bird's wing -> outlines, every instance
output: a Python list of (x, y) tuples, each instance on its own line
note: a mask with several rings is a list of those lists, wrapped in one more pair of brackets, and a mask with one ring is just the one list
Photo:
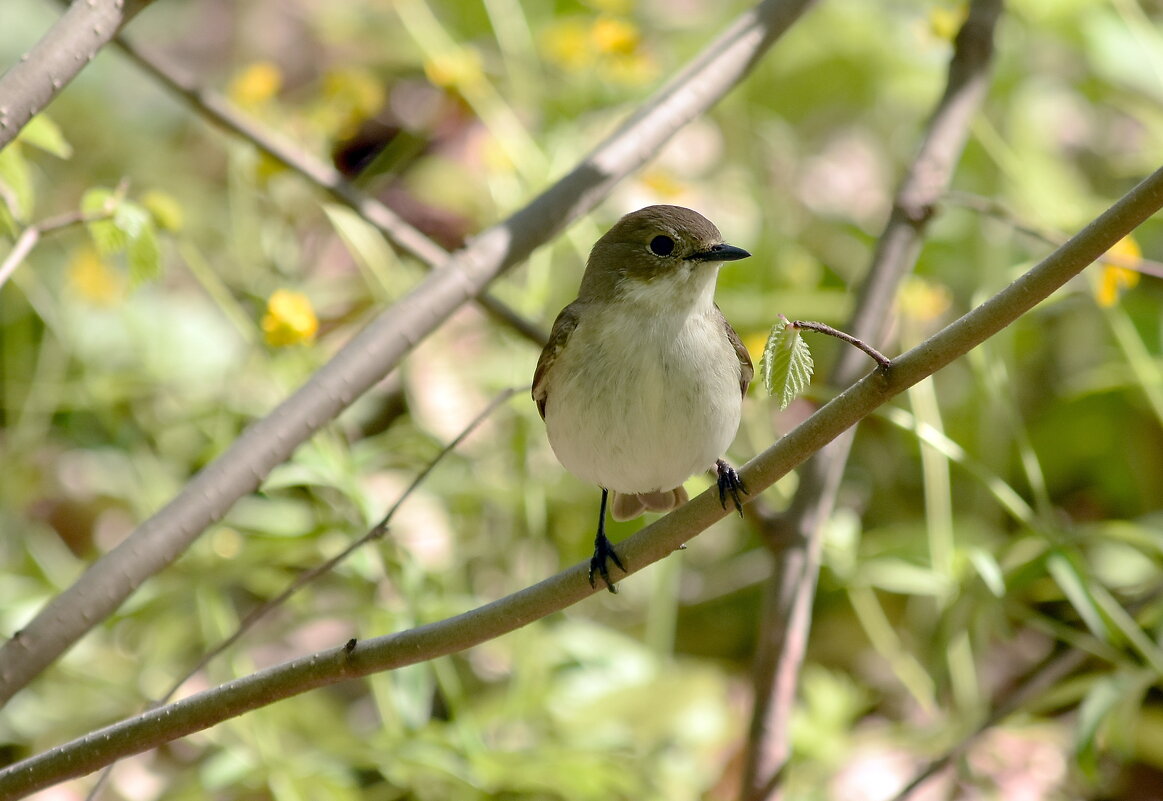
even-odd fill
[(548, 391), (547, 378), (552, 367), (578, 323), (577, 302), (575, 301), (564, 308), (555, 320), (547, 343), (540, 355), (533, 378), (532, 396), (537, 405), (540, 415), (544, 419)]
[(740, 365), (740, 386), (741, 394), (745, 395), (750, 382), (754, 375), (754, 367), (749, 353), (738, 335), (720, 311), (720, 315), (728, 340), (734, 349)]

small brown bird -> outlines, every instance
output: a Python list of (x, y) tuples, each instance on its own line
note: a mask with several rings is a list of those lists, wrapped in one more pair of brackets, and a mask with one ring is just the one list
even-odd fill
[(612, 515), (616, 521), (630, 519), (647, 511), (666, 512), (689, 500), (681, 484), (693, 474), (716, 465), (721, 504), (726, 508), (728, 494), (739, 511), (746, 490), (735, 470), (720, 457), (736, 436), (743, 398), (754, 372), (748, 352), (713, 300), (716, 280), (721, 263), (749, 257), (748, 251), (724, 243), (718, 229), (702, 215), (683, 207), (656, 204), (621, 218), (592, 248), (577, 298), (559, 313), (535, 371), (532, 395), (546, 424), (549, 441), (559, 461), (573, 474), (602, 488), (600, 515), (589, 577), (592, 587), (597, 573), (614, 593), (607, 561), (625, 569), (604, 531), (608, 494), (613, 492)]

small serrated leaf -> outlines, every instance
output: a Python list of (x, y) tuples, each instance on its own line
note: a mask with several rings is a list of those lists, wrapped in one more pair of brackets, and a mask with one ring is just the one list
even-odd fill
[(785, 409), (809, 385), (814, 366), (809, 347), (798, 329), (785, 322), (773, 326), (764, 348), (760, 366), (760, 372), (763, 383), (769, 395), (779, 394), (780, 410)]
[[(124, 231), (111, 219), (99, 219), (87, 223), (86, 227), (99, 254), (106, 257), (122, 252), (127, 247), (129, 240)], [(117, 202), (117, 198), (111, 190), (103, 188), (92, 188), (84, 194), (81, 201), (81, 212), (87, 216), (96, 216), (116, 213), (113, 207)]]
[(147, 227), (152, 227), (152, 218), (146, 209), (135, 203), (124, 201), (117, 205), (113, 218), (113, 222), (127, 237), (131, 241), (139, 237)]

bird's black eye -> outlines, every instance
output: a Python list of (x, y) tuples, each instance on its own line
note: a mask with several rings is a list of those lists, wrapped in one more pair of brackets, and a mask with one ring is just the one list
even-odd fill
[(655, 237), (650, 241), (649, 246), (650, 251), (656, 255), (661, 256), (668, 256), (673, 253), (675, 246), (674, 240), (667, 236), (660, 235)]

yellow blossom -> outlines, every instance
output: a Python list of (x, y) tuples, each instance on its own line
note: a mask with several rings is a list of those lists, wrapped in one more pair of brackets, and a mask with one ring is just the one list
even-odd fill
[(951, 291), (945, 286), (913, 276), (905, 282), (898, 294), (898, 301), (902, 315), (907, 318), (919, 322), (930, 322), (939, 318), (948, 310), (952, 302)]
[(595, 20), (590, 31), (590, 36), (593, 47), (597, 52), (605, 54), (619, 54), (623, 55), (633, 53), (637, 48), (640, 42), (640, 33), (634, 24), (624, 19), (607, 16), (602, 16)]
[(541, 44), (544, 55), (548, 60), (566, 71), (579, 72), (589, 67), (593, 61), (594, 54), (591, 48), (590, 28), (580, 19), (575, 17), (558, 20), (546, 29), (541, 37)]
[(761, 331), (750, 333), (745, 333), (741, 339), (753, 362), (758, 364), (765, 349), (768, 336), (768, 332)]
[(640, 179), (643, 185), (649, 189), (651, 193), (660, 198), (672, 200), (676, 199), (682, 195), (685, 189), (685, 184), (675, 176), (672, 172), (658, 168), (648, 168), (641, 173)]
[(123, 275), (109, 266), (92, 246), (84, 246), (75, 250), (68, 264), (68, 283), (81, 297), (97, 305), (110, 306), (121, 300), (124, 296), (126, 283)]
[(252, 109), (262, 105), (274, 97), (282, 87), (283, 76), (278, 66), (268, 61), (259, 61), (249, 65), (236, 74), (229, 84), (227, 94), (233, 102), (244, 108)]
[(482, 58), (476, 50), (467, 47), (430, 58), (424, 64), (425, 74), (432, 83), (441, 87), (462, 89), (480, 83), (484, 75)]
[(1109, 308), (1117, 305), (1121, 289), (1129, 289), (1137, 284), (1140, 276), (1137, 268), (1142, 259), (1141, 248), (1133, 237), (1127, 236), (1111, 247), (1100, 261), (1101, 271), (1095, 288), (1096, 300), (1101, 307)]
[(336, 138), (345, 138), (354, 134), (363, 122), (378, 113), (385, 103), (385, 91), (381, 81), (373, 74), (365, 69), (335, 69), (324, 76), (322, 88), (322, 105), (334, 119), (325, 127), (334, 130)]
[(266, 313), (262, 319), (261, 324), (266, 342), (273, 347), (279, 347), (312, 342), (318, 329), (318, 321), (312, 304), (304, 293), (280, 289), (274, 292), (268, 300)]
[(253, 166), (253, 173), (256, 180), (260, 186), (264, 186), (268, 185), (271, 179), (276, 176), (288, 172), (289, 170), (284, 163), (264, 152), (259, 152)]
[(658, 76), (659, 70), (655, 61), (647, 54), (640, 50), (629, 54), (613, 54), (602, 64), (602, 73), (604, 78), (612, 82), (628, 86), (639, 86), (653, 82)]
[(929, 32), (934, 38), (952, 42), (968, 16), (968, 6), (964, 3), (959, 3), (955, 6), (937, 5), (930, 10), (928, 18)]

